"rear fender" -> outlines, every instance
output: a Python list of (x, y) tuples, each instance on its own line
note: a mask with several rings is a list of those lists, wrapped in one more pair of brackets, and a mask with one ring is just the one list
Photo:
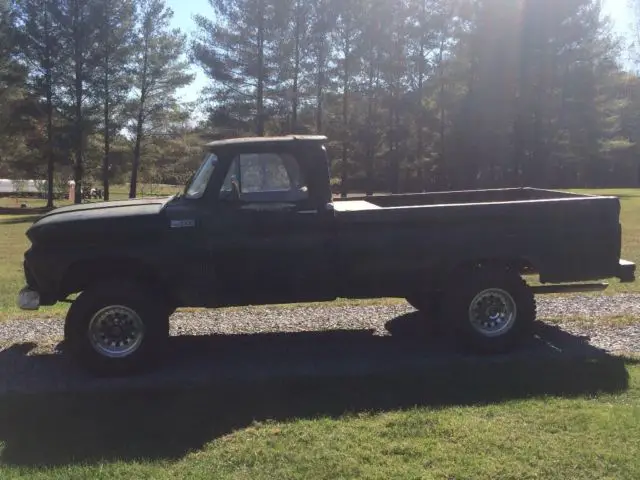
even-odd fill
[(451, 268), (446, 270), (440, 282), (445, 288), (452, 284), (454, 284), (463, 276), (467, 275), (474, 270), (485, 269), (504, 270), (516, 272), (520, 275), (532, 275), (538, 273), (538, 269), (532, 261), (524, 258), (487, 258), (483, 259), (470, 260), (460, 263)]

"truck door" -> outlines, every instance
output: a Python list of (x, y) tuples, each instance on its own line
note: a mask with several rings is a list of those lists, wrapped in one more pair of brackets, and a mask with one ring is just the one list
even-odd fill
[(299, 162), (292, 154), (285, 152), (238, 154), (232, 162), (220, 191), (218, 204), (209, 223), (212, 256), (217, 274), (216, 288), (225, 295), (230, 303), (278, 303), (327, 300), (332, 298), (334, 284), (332, 280), (329, 254), (330, 224), (328, 217), (311, 205), (308, 186)]

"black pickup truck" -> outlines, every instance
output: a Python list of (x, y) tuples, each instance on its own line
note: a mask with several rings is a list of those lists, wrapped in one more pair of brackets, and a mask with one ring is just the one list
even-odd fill
[[(98, 203), (59, 208), (37, 220), (26, 232), (31, 244), (24, 261), (26, 285), (19, 295), (19, 305), (26, 310), (63, 301), (72, 301), (65, 323), (65, 345), (81, 364), (97, 374), (128, 374), (157, 364), (169, 334), (169, 316), (180, 307), (215, 307), (326, 301), (342, 298), (402, 297), (473, 350), (487, 353), (506, 352), (527, 336), (536, 317), (535, 294), (606, 288), (605, 280), (635, 281), (635, 264), (621, 260), (620, 202), (616, 197), (591, 196), (528, 188), (363, 197), (336, 201), (332, 197), (325, 136), (290, 136), (286, 137), (230, 139), (209, 144), (203, 162), (181, 194), (169, 198)], [(528, 276), (539, 281), (530, 287), (522, 278)]]

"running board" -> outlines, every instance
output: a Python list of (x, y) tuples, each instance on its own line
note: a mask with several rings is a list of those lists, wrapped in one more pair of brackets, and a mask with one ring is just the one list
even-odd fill
[(584, 284), (551, 285), (534, 286), (530, 287), (533, 291), (534, 294), (543, 294), (566, 293), (597, 292), (606, 290), (610, 284), (607, 283), (588, 283)]

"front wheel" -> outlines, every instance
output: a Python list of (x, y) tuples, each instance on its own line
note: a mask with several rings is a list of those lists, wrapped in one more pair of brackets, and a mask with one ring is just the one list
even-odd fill
[(455, 332), (456, 336), (470, 349), (483, 353), (502, 353), (512, 350), (524, 341), (530, 335), (536, 316), (536, 306), (534, 294), (530, 288), (516, 272), (498, 269), (480, 269), (471, 272), (447, 293), (445, 319)]
[(84, 291), (72, 305), (67, 316), (65, 326), (65, 346), (79, 365), (93, 373), (102, 376), (119, 376), (137, 373), (149, 368), (159, 359), (169, 335), (169, 325), (167, 309), (151, 292), (142, 286), (123, 283), (109, 283), (92, 287)]

